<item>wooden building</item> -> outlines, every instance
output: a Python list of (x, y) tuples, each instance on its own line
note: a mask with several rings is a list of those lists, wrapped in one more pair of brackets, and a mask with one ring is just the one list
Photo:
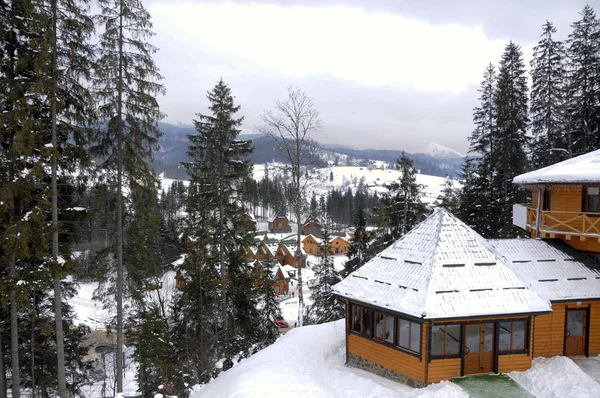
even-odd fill
[(599, 200), (600, 178), (600, 149), (556, 164), (515, 177), (513, 183), (532, 189), (532, 203), (513, 206), (513, 222), (531, 233), (531, 238), (559, 238), (572, 247), (596, 258), (600, 261), (600, 209)]
[(306, 267), (306, 261), (307, 257), (304, 252), (300, 254), (300, 259), (299, 262), (295, 255), (296, 251), (296, 240), (292, 241), (280, 241), (277, 248), (276, 255), (278, 262), (282, 265), (290, 265), (295, 268), (302, 267)]
[(302, 228), (302, 234), (305, 235), (316, 233), (320, 233), (322, 230), (322, 226), (320, 220), (315, 217), (311, 215), (307, 217), (306, 217), (303, 223)]
[(241, 217), (240, 222), (240, 226), (246, 231), (256, 231), (257, 225), (257, 223), (255, 217), (250, 213), (244, 213)]
[(413, 386), (421, 386), (466, 375), (520, 371), (530, 368), (534, 356), (559, 355), (600, 355), (600, 301), (600, 273), (576, 257), (545, 241), (528, 239), (486, 240), (444, 209), (438, 208), (426, 220), (334, 287), (334, 292), (346, 301), (346, 330), (347, 360), (349, 364)]
[[(289, 291), (289, 278), (286, 273), (283, 269), (280, 264), (274, 263), (271, 267), (271, 271), (273, 278), (273, 289), (276, 295), (281, 295)], [(256, 260), (254, 263), (254, 268), (255, 272), (262, 272), (264, 268), (263, 262)]]
[(289, 224), (289, 220), (286, 215), (281, 215), (276, 213), (268, 219), (268, 230), (273, 233), (287, 233), (292, 231), (292, 230)]
[[(349, 235), (344, 232), (337, 233), (333, 231), (330, 235), (329, 244), (332, 255), (346, 255), (351, 247)], [(323, 244), (323, 235), (316, 233), (310, 234), (302, 240), (302, 245), (305, 252), (309, 254), (318, 255), (320, 246)]]

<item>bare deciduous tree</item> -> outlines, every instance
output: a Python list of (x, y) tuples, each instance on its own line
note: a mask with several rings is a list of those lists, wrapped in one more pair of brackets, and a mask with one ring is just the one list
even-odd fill
[(303, 177), (302, 167), (307, 163), (314, 143), (308, 134), (317, 131), (322, 127), (322, 122), (319, 116), (319, 112), (315, 109), (311, 98), (301, 89), (288, 86), (288, 95), (286, 99), (276, 101), (274, 111), (264, 111), (262, 118), (264, 124), (258, 131), (269, 136), (277, 143), (290, 164), (292, 180), (292, 189), (295, 195), (292, 206), (296, 219), (298, 228), (297, 235), (297, 246), (295, 255), (298, 266), (298, 296), (299, 300), (298, 325), (303, 326), (303, 303), (301, 258), (302, 254), (301, 246), (302, 214), (302, 200), (307, 181)]

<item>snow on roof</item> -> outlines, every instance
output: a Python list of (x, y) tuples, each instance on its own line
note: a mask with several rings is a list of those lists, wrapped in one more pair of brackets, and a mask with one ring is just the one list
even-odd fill
[(553, 301), (559, 300), (600, 298), (600, 269), (593, 269), (585, 265), (586, 257), (570, 248), (565, 244), (556, 243), (552, 244), (544, 240), (532, 239), (502, 239), (488, 241), (497, 252), (507, 260), (507, 264), (514, 272), (543, 298)]
[(583, 155), (560, 162), (553, 165), (523, 174), (517, 176), (513, 179), (513, 183), (518, 184), (555, 183), (596, 183), (600, 182), (600, 150), (596, 150)]
[(523, 283), (517, 276), (490, 248), (485, 240), (465, 224), (443, 209), (437, 208), (434, 213), (404, 236), (334, 287), (334, 292), (343, 297), (397, 312), (428, 319), (491, 315), (537, 313), (551, 311), (551, 305)]
[(290, 265), (284, 265), (279, 268), (283, 269), (281, 270), (287, 273), (288, 272), (296, 272), (297, 270), (296, 268)]
[(278, 218), (287, 218), (285, 215), (281, 215), (277, 213), (274, 213), (267, 221), (271, 223), (275, 221)]

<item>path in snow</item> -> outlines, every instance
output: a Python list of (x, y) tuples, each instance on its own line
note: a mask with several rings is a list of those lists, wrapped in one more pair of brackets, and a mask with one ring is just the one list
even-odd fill
[(592, 378), (596, 381), (600, 383), (600, 354), (596, 357), (586, 358), (585, 357), (581, 358), (573, 358), (572, 360), (586, 373)]

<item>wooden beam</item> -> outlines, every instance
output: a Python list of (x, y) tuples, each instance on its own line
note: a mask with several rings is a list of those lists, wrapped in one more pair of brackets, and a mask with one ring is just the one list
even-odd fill
[(579, 236), (580, 240), (581, 241), (585, 241), (586, 239), (586, 237), (582, 235)]
[(566, 235), (565, 238), (568, 242), (569, 241), (571, 240), (571, 235)]
[(550, 236), (550, 238), (554, 239), (555, 238), (555, 234), (553, 233), (551, 233)]

